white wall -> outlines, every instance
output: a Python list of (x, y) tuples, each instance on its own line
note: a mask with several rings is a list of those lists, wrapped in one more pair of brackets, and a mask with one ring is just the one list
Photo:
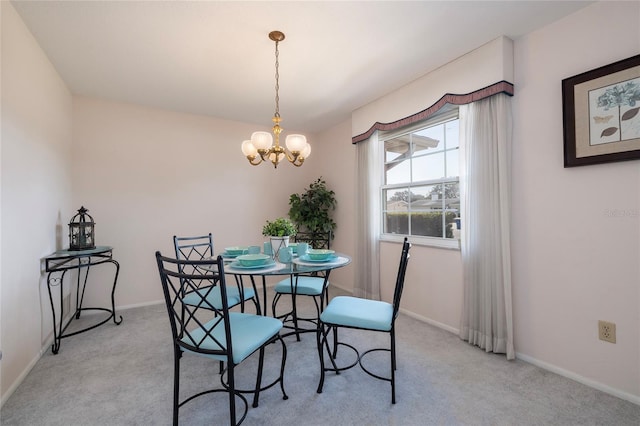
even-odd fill
[[(206, 117), (184, 114), (120, 103), (77, 97), (74, 101), (74, 156), (73, 169), (74, 184), (73, 203), (89, 209), (96, 223), (96, 243), (114, 246), (114, 256), (122, 265), (116, 293), (116, 305), (131, 306), (161, 300), (162, 296), (153, 255), (157, 249), (165, 253), (173, 253), (172, 235), (198, 235), (212, 231), (216, 253), (231, 245), (260, 244), (264, 239), (261, 232), (265, 220), (287, 215), (289, 194), (301, 192), (324, 171), (318, 164), (322, 161), (322, 142), (314, 135), (308, 135), (313, 147), (312, 154), (302, 167), (297, 168), (285, 162), (275, 169), (270, 165), (251, 166), (241, 153), (240, 145), (258, 126)], [(94, 286), (89, 290), (87, 303), (96, 303), (105, 300), (106, 288)], [(93, 278), (108, 281), (113, 271), (106, 269)]]
[[(640, 2), (599, 2), (515, 42), (515, 69), (512, 242), (515, 347), (519, 357), (545, 364), (565, 374), (596, 385), (611, 387), (623, 397), (640, 402), (640, 162), (632, 161), (563, 169), (563, 137), (561, 80), (572, 76), (640, 53)], [(598, 341), (597, 320), (611, 321), (617, 324), (617, 345)], [(608, 216), (607, 211), (627, 212), (621, 216)]]
[(71, 154), (72, 98), (67, 88), (10, 3), (2, 0), (1, 5), (2, 22), (1, 71), (2, 96), (1, 195), (2, 216), (1, 223), (1, 298), (2, 402), (39, 357), (40, 351), (52, 332), (50, 305), (40, 259), (61, 247), (71, 213)]

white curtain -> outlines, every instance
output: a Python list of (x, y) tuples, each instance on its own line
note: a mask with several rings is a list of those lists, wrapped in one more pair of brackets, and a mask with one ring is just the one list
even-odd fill
[(461, 107), (460, 111), (463, 130), (462, 154), (464, 167), (460, 177), (462, 202), (462, 221), (461, 246), (464, 280), (462, 321), (460, 331), (460, 338), (489, 352), (506, 353), (508, 359), (514, 359), (512, 308), (510, 244), (511, 139), (512, 133), (511, 98), (504, 94), (500, 94)]
[(354, 296), (376, 300), (380, 300), (379, 246), (381, 201), (379, 191), (381, 179), (381, 171), (380, 148), (378, 142), (378, 135), (376, 131), (368, 140), (360, 142), (356, 145), (357, 155), (356, 221), (356, 248), (355, 259), (357, 259), (356, 270), (356, 277), (354, 287)]

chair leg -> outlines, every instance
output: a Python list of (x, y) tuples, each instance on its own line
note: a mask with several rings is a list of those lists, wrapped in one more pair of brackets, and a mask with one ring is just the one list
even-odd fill
[(276, 293), (274, 296), (272, 303), (272, 316), (275, 318), (277, 318), (276, 311), (276, 306), (278, 301), (280, 297), (280, 293)]
[(176, 426), (178, 425), (179, 411), (179, 389), (180, 367), (180, 360), (182, 353), (178, 347), (174, 345), (174, 384), (173, 407), (173, 425)]
[(319, 384), (317, 389), (317, 393), (322, 393), (323, 386), (325, 374), (324, 360), (323, 351), (323, 340), (322, 336), (324, 335), (323, 330), (324, 326), (319, 321), (318, 323), (316, 335), (317, 339), (317, 346), (320, 364), (320, 379)]
[(392, 367), (394, 371), (397, 370), (396, 356), (395, 349), (395, 335), (393, 327), (390, 334), (391, 338), (391, 345), (392, 363)]
[(390, 355), (391, 361), (391, 376), (392, 398), (392, 404), (396, 404), (395, 385), (395, 371), (397, 367), (396, 364), (396, 355), (395, 340), (394, 329), (392, 328), (390, 333), (391, 339), (391, 351)]
[(287, 353), (287, 349), (283, 339), (279, 336), (277, 338), (280, 342), (282, 346), (282, 357), (281, 362), (280, 381), (280, 385), (284, 400), (288, 400), (288, 396), (285, 391), (284, 386), (284, 371), (286, 363)]
[(264, 351), (264, 347), (261, 347), (259, 351), (259, 359), (257, 376), (253, 402), (252, 406), (255, 408), (258, 407), (259, 401), (259, 394), (261, 386), (261, 381), (263, 369)]
[(296, 298), (296, 291), (292, 291), (292, 316), (296, 338), (298, 342), (300, 341), (300, 337), (298, 325), (297, 309)]
[(234, 367), (233, 362), (228, 362), (228, 380), (229, 394), (230, 426), (236, 426), (236, 417), (235, 396), (235, 388), (234, 371)]
[[(337, 325), (332, 327), (328, 327), (323, 340), (330, 360), (333, 368), (338, 375), (340, 374), (340, 370), (338, 368), (335, 360), (337, 356), (337, 349), (338, 345), (337, 336), (338, 329)], [(328, 338), (328, 334), (333, 331), (334, 340), (333, 345), (333, 356), (332, 351), (329, 345)]]

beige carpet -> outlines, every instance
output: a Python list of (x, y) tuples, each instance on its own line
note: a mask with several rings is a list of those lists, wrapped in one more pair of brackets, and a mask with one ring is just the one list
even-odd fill
[[(488, 354), (463, 342), (453, 334), (401, 315), (397, 323), (398, 341), (397, 404), (390, 405), (390, 384), (372, 378), (356, 367), (339, 375), (327, 374), (323, 394), (316, 394), (319, 370), (314, 334), (305, 334), (299, 343), (292, 336), (286, 339), (288, 351), (285, 384), (289, 399), (283, 400), (278, 387), (262, 392), (259, 407), (249, 409), (244, 425), (619, 425), (640, 426), (640, 407), (518, 360), (510, 362), (500, 355)], [(173, 360), (168, 319), (164, 305), (120, 311), (125, 321), (118, 327), (110, 323), (89, 332), (63, 340), (59, 354), (46, 353), (3, 407), (0, 414), (1, 425), (171, 425), (172, 378)], [(228, 424), (226, 394), (200, 398), (181, 409), (180, 423), (185, 425)], [(219, 385), (218, 363), (186, 354), (181, 377), (183, 394)], [(341, 335), (364, 349), (387, 343), (386, 339), (374, 333), (347, 331)], [(238, 367), (240, 385), (250, 386), (253, 379), (254, 361)], [(388, 371), (388, 357), (373, 355), (368, 361), (372, 369), (384, 374)], [(267, 357), (266, 375), (273, 374), (272, 365), (279, 360), (278, 345), (271, 345)], [(77, 321), (92, 321), (96, 318), (87, 317)]]

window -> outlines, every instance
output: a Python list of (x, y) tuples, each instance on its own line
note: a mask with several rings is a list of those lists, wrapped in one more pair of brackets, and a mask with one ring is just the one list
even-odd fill
[(459, 123), (457, 108), (446, 113), (399, 132), (395, 131), (379, 136), (384, 145), (384, 182), (381, 189), (382, 203), (382, 227), (383, 239), (395, 239), (394, 236), (402, 237), (406, 235), (418, 237), (420, 242), (441, 246), (458, 247), (454, 234), (455, 224), (460, 212), (459, 165)]

